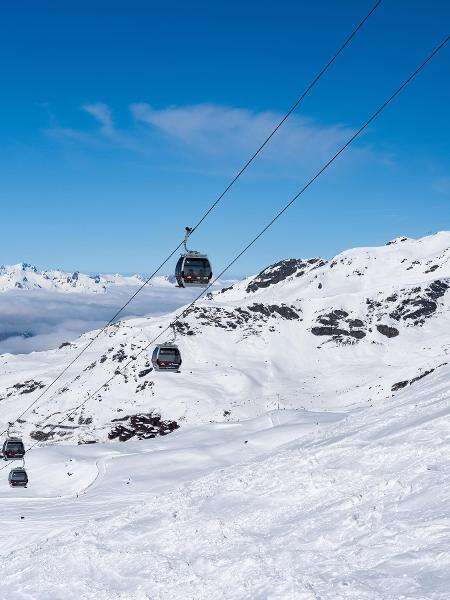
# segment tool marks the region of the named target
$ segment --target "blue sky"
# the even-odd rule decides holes
[[[3,7],[1,123],[1,263],[32,261],[39,266],[92,271],[148,272],[178,243],[185,225],[193,224],[327,60],[373,3],[363,1],[237,1],[217,2],[83,1],[51,1],[11,3]],[[419,236],[450,227],[450,118],[450,49],[448,45],[363,137],[234,268],[234,274],[250,273],[285,256],[329,256],[351,246],[380,244],[400,234]],[[226,263],[413,69],[448,33],[450,4],[443,0],[385,0],[338,61],[320,82],[269,148],[197,232],[191,246],[208,251],[217,270]]]

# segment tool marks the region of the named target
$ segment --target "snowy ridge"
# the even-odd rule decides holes
[[[119,418],[129,425],[128,416],[157,414],[180,425],[255,417],[274,407],[339,410],[376,403],[396,392],[391,388],[400,382],[409,381],[448,361],[450,349],[450,333],[448,328],[450,272],[449,252],[450,233],[444,232],[418,240],[406,240],[378,248],[355,249],[342,253],[330,261],[315,259],[282,262],[197,304],[187,317],[176,322],[177,340],[184,361],[180,374],[156,373],[152,371],[148,351],[142,352],[123,373],[119,370],[173,319],[175,315],[127,320],[112,326],[83,357],[83,361],[17,425],[17,432],[41,440],[105,440]],[[86,345],[92,334],[86,335],[56,350],[23,356],[3,355],[0,364],[0,421],[5,423],[39,394],[53,377]],[[117,375],[109,386],[86,404],[71,421],[47,435],[64,412],[72,409],[117,371]]]
[[[40,270],[36,267],[27,263],[21,263],[14,265],[0,266],[0,292],[15,290],[44,290],[64,292],[91,293],[105,293],[110,286],[135,286],[143,283],[144,279],[141,275],[124,276],[119,274],[111,275],[100,274],[96,275],[87,275],[77,271],[70,273],[59,270]],[[155,278],[157,284],[169,283],[165,277]]]

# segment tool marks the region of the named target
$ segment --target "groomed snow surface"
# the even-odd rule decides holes
[[[28,462],[32,481],[26,491],[1,487],[1,598],[54,600],[89,599],[340,599],[448,599],[450,586],[450,503],[448,395],[450,368],[446,366],[377,406],[343,413],[280,410],[240,423],[211,424],[181,429],[167,437],[149,441],[78,446],[50,446],[31,453]]]

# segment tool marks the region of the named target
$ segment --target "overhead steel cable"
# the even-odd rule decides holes
[[[274,136],[335,61],[352,40],[365,23],[381,4],[382,0],[377,0],[370,10],[356,26],[326,64],[315,76],[294,104],[293,104],[258,148],[251,156],[216,199],[192,228],[191,234],[201,225],[208,216],[217,206],[228,192],[263,150]],[[23,417],[54,385],[70,368],[94,343],[108,328],[134,299],[149,283],[154,277],[167,263],[183,245],[184,239],[178,245],[161,263],[110,319],[66,366],[46,387],[35,399],[13,422],[13,424]],[[8,429],[4,429],[0,434],[3,435]]]
[[[197,302],[213,285],[221,277],[238,261],[240,257],[248,251],[256,242],[296,201],[360,135],[421,71],[429,62],[448,42],[450,38],[448,35],[426,58],[415,70],[372,114],[363,124],[315,174],[291,199],[287,204],[283,206],[256,236],[250,241],[200,294],[164,329],[136,354],[122,367],[116,370],[111,377],[92,393],[88,394],[87,398],[74,408],[66,412],[65,417],[51,427],[50,432],[52,432],[85,405],[91,398],[95,396],[115,378],[118,374],[122,374],[128,366],[134,362],[139,356],[151,346],[166,332],[175,325],[177,321],[187,315]],[[27,452],[37,446],[39,441],[28,448]]]

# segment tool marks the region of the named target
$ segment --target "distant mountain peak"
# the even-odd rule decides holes
[[[10,265],[4,265],[0,267],[0,293],[12,290],[20,290],[25,291],[42,289],[60,292],[95,293],[104,293],[108,287],[124,285],[142,285],[143,278],[139,275],[125,276],[119,274],[111,275],[92,275],[84,274],[79,271],[67,272],[56,269],[40,270],[35,266],[26,262]]]

